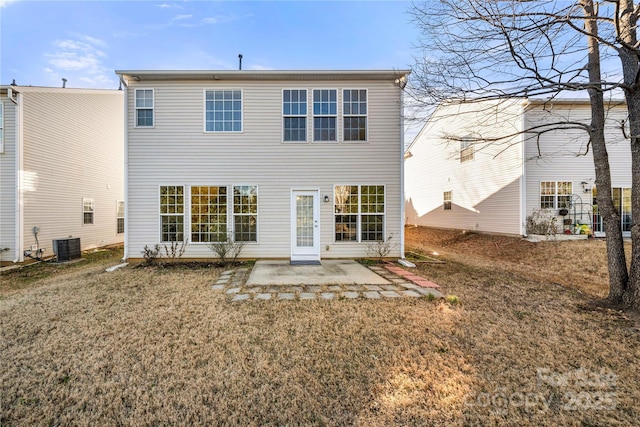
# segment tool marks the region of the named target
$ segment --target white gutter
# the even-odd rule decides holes
[[[530,104],[529,100],[524,100],[521,105],[521,166],[520,189],[520,219],[521,217],[520,232],[520,236],[527,236],[526,227],[526,186],[527,182],[526,171],[526,144],[525,125],[526,127],[525,116],[526,109]]]
[[[125,222],[124,227],[124,244],[123,261],[128,259],[129,217],[128,178],[128,86],[126,81],[121,75],[119,80],[123,83],[124,97],[124,139],[124,193],[125,202],[124,211]]]
[[[13,97],[13,91],[10,87],[8,91],[9,99],[16,104],[15,113],[15,179],[15,253],[16,259],[12,262],[17,263],[24,261],[24,242],[23,227],[24,221],[23,198],[23,178],[24,174],[23,149],[23,95],[17,91],[15,100]]]
[[[400,171],[400,195],[401,199],[400,208],[400,252],[401,260],[405,258],[405,206],[404,172],[404,157],[405,153],[404,140],[404,90],[400,88],[400,107],[401,112],[400,119]]]

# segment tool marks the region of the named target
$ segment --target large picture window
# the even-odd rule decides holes
[[[160,186],[160,202],[161,242],[180,242],[184,241],[184,186]]]
[[[154,127],[154,89],[135,89],[135,103],[136,127]]]
[[[540,209],[556,209],[567,208],[571,205],[572,182],[552,181],[542,181],[540,184]]]
[[[317,89],[313,91],[313,122],[314,128],[313,130],[313,141],[337,141],[337,90],[333,89]]]
[[[209,186],[193,186],[191,189],[191,241],[195,243],[200,242],[224,242],[227,238],[227,187]]]
[[[242,90],[207,90],[205,93],[205,130],[208,132],[242,132]]]
[[[257,195],[257,186],[233,186],[233,208],[234,230],[234,240],[238,242],[257,242],[257,218],[258,214]]]
[[[345,89],[343,92],[343,127],[344,141],[367,141],[367,116],[368,112],[367,103],[367,90],[363,89]]]
[[[336,185],[334,191],[335,242],[351,241],[356,242],[384,241],[385,211],[385,187],[380,185]]]
[[[286,142],[303,142],[307,140],[307,90],[293,90],[287,89],[283,91],[283,140]]]

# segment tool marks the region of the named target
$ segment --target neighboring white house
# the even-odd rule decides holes
[[[1,86],[0,91],[0,245],[2,263],[23,262],[31,256],[48,258],[54,255],[52,244],[53,239],[80,238],[81,249],[87,249],[123,242],[124,220],[123,91],[13,86]]]
[[[367,247],[392,235],[396,246],[389,256],[400,256],[403,236],[403,150],[402,93],[408,71],[117,71],[126,89],[126,183],[127,199],[125,257],[138,259],[146,245],[186,242],[185,258],[214,258],[210,243],[230,239],[246,243],[240,255],[244,258],[289,258],[294,261],[317,261],[322,258],[365,257]]]
[[[574,232],[578,223],[585,223],[595,231],[602,231],[601,219],[597,213],[595,171],[587,133],[576,123],[590,124],[590,105],[588,100],[554,100],[512,99],[498,102],[492,101],[441,104],[432,114],[405,154],[405,196],[407,224],[516,235],[527,235],[527,217],[556,218],[559,232],[566,230]],[[611,170],[614,201],[622,216],[623,233],[629,233],[631,224],[631,171],[630,146],[622,130],[627,108],[622,103],[612,104],[607,107],[606,138]],[[560,210],[566,207],[568,212],[562,217]],[[557,123],[564,123],[564,129],[558,129]],[[534,128],[538,132],[523,132]]]

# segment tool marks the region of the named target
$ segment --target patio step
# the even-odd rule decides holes
[[[436,289],[441,287],[440,286],[424,278],[406,270],[400,267],[392,265],[385,265],[384,267],[391,272],[410,281],[415,284],[422,287],[427,288],[432,288]]]

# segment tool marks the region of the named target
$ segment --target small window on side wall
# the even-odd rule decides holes
[[[445,191],[443,194],[443,206],[444,210],[451,210],[452,208],[452,191]]]
[[[83,225],[89,225],[94,224],[94,220],[95,204],[94,200],[92,199],[83,198]]]
[[[124,205],[124,201],[117,201],[117,233],[119,234],[124,233],[125,225]]]
[[[154,89],[135,89],[135,127],[154,127]]]

